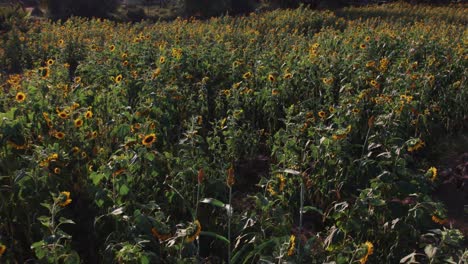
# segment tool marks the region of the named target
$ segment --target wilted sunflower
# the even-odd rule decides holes
[[[147,135],[143,138],[142,143],[145,146],[150,147],[156,140],[156,136],[153,132],[152,134]]]
[[[59,196],[60,200],[59,205],[63,207],[67,206],[68,205],[72,202],[72,199],[70,197],[70,192],[64,191],[60,193],[60,198]]]
[[[15,97],[16,101],[19,103],[20,103],[24,102],[26,98],[26,94],[25,94],[22,92],[18,92],[16,96]]]

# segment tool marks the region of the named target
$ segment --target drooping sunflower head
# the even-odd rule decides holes
[[[152,134],[147,135],[143,138],[142,143],[145,146],[150,147],[156,140],[156,136],[153,132]]]
[[[22,92],[18,92],[15,97],[16,101],[19,103],[20,103],[24,102],[26,98],[26,94],[25,94]]]

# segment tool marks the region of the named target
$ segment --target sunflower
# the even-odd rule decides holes
[[[50,73],[50,69],[47,67],[41,67],[39,70],[39,72],[42,78],[45,79],[49,77]]]
[[[245,72],[247,73],[243,74],[243,78],[246,79],[248,79],[252,77],[252,73],[250,72]]]
[[[378,88],[379,86],[378,82],[374,80],[371,80],[370,85],[371,83],[371,86],[375,87],[373,88]]]
[[[117,83],[120,83],[121,82],[123,77],[122,76],[120,73],[119,76],[118,74],[115,78],[115,82]]]
[[[128,56],[128,54],[127,53],[123,53],[121,56],[122,59],[126,59]]]
[[[371,38],[370,36],[366,36],[365,39],[366,42],[368,42],[372,39]]]
[[[65,137],[65,133],[61,132],[56,132],[54,135],[54,137],[61,140],[62,139]]]
[[[61,38],[58,42],[59,47],[60,46],[63,46],[64,42],[63,38],[62,40]]]
[[[115,49],[115,45],[110,45],[109,48],[109,49],[112,53]]]
[[[152,79],[158,78],[157,77],[160,75],[161,71],[161,67],[160,69],[159,67],[155,69],[152,74]]]
[[[292,74],[291,73],[287,73],[284,75],[284,79],[291,79],[292,78]]]
[[[290,237],[288,249],[288,253],[287,251],[288,256],[292,256],[294,254],[295,248],[295,239],[296,239],[295,235],[291,235]]]
[[[55,169],[53,170],[55,174],[60,174],[61,170],[59,167],[55,167],[57,168],[53,168]]]
[[[59,196],[60,200],[59,205],[63,207],[67,206],[68,205],[72,202],[72,199],[70,197],[70,192],[64,191],[60,193],[60,198]]]
[[[366,49],[367,45],[366,47],[366,44],[362,44],[358,47],[360,47],[360,49]]]
[[[47,63],[48,66],[50,66],[54,64],[54,60],[52,59],[48,59],[46,63]]]
[[[16,96],[15,97],[16,101],[19,103],[20,103],[24,102],[26,98],[26,94],[25,94],[22,92],[18,92]]]
[[[74,154],[78,154],[80,152],[80,148],[76,146],[75,145],[72,149],[72,153]]]
[[[428,176],[430,176],[430,179],[433,183],[437,177],[437,172],[438,172],[437,168],[433,167],[430,167],[427,172]]]
[[[186,242],[189,243],[193,242],[199,236],[201,232],[201,225],[199,221],[197,220],[196,219],[194,223],[196,227],[193,231],[193,227],[190,228],[192,232],[192,233],[187,236],[186,238]]]
[[[270,82],[274,82],[276,79],[274,75],[270,74],[268,75],[268,79]]]
[[[142,143],[145,146],[150,147],[156,140],[156,136],[153,132],[152,134],[147,135],[143,138]]]
[[[77,128],[81,127],[83,124],[83,120],[81,119],[76,119],[74,122],[74,126]]]
[[[69,116],[66,112],[62,111],[63,112],[59,112],[58,115],[59,117],[63,119],[67,119]]]
[[[326,113],[323,111],[319,111],[318,114],[319,117],[323,119],[324,118],[326,117]]]
[[[93,112],[90,110],[88,110],[85,114],[85,118],[88,119],[93,117]]]
[[[79,84],[81,81],[81,77],[78,76],[74,78],[74,82],[77,84]]]
[[[164,56],[161,56],[159,60],[160,63],[163,64],[165,63],[166,59]]]
[[[372,243],[368,241],[365,242],[366,250],[366,254],[359,260],[361,264],[365,264],[367,262],[369,255],[372,255],[374,250],[374,247]]]
[[[276,89],[273,89],[271,93],[273,95],[271,96],[276,96],[280,94],[280,91]]]
[[[0,244],[0,257],[4,254],[6,250],[6,246],[2,244],[1,246]]]
[[[354,114],[358,114],[360,111],[361,110],[357,108],[353,108],[355,109],[352,109],[352,111]]]
[[[127,66],[128,65],[128,61],[126,60],[123,62],[122,63],[123,66]]]
[[[332,113],[336,112],[335,111],[335,108],[332,106],[329,107],[329,112]]]

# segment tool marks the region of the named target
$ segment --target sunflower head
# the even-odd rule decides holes
[[[61,140],[62,139],[65,137],[65,133],[61,132],[56,132],[54,135],[54,137]]]
[[[319,111],[318,114],[319,117],[323,119],[324,118],[326,117],[326,113],[323,111]]]
[[[274,75],[273,74],[269,74],[268,76],[268,80],[271,82],[274,82],[276,79]]]
[[[47,61],[47,65],[50,66],[54,64],[54,60],[52,59],[48,59]]]
[[[68,205],[72,202],[72,199],[70,197],[70,192],[64,191],[60,193],[59,200],[59,205],[63,207],[64,207]]]
[[[150,147],[156,140],[156,136],[153,132],[152,134],[147,135],[143,138],[142,143],[145,146]]]
[[[74,122],[74,126],[77,128],[81,127],[83,124],[83,120],[81,119],[76,119]]]
[[[430,179],[433,183],[436,179],[438,174],[438,171],[436,167],[431,167],[427,170],[426,175],[431,178]]]
[[[90,110],[88,110],[85,114],[85,118],[88,119],[93,117],[93,112]]]
[[[16,101],[19,103],[20,103],[24,102],[26,98],[26,94],[25,94],[22,92],[18,92],[16,96],[15,97]]]
[[[186,242],[189,243],[193,242],[199,236],[201,232],[201,225],[199,221],[197,220],[195,220],[194,224],[188,228],[188,235],[186,238]]]
[[[120,73],[119,76],[118,74],[115,78],[115,82],[117,83],[120,83],[121,82],[123,77],[122,76]]]

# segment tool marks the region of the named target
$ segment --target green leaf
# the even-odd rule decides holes
[[[200,235],[212,237],[220,240],[228,244],[230,244],[230,241],[225,237],[212,232],[206,231],[201,231]]]
[[[119,189],[119,194],[123,196],[127,195],[128,194],[130,190],[127,185],[123,184],[125,185],[122,185]]]
[[[92,172],[94,173],[91,173],[89,177],[90,177],[93,182],[94,185],[98,185],[103,178],[105,178],[105,175],[101,173]]]
[[[60,217],[59,219],[59,223],[64,224],[76,224],[73,220],[64,218],[65,217]]]
[[[323,215],[323,211],[321,209],[311,206],[304,206],[303,209],[303,211],[301,212],[305,213],[310,211],[314,211],[322,215]]]
[[[200,203],[211,204],[211,205],[223,208],[225,208],[225,204],[222,202],[216,199],[212,198],[205,198],[201,200],[200,199]]]

